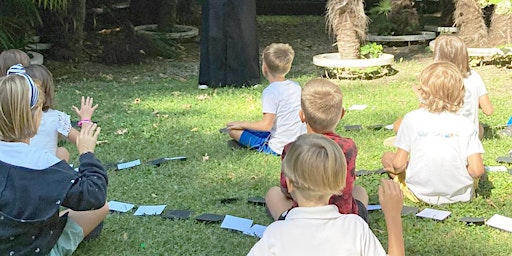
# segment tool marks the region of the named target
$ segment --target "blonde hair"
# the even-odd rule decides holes
[[[0,139],[4,141],[13,142],[33,137],[36,133],[38,128],[38,123],[36,119],[36,114],[43,102],[44,98],[41,93],[34,108],[31,109],[30,105],[31,93],[28,82],[23,76],[15,75],[7,75],[9,76],[0,77]]]
[[[30,65],[30,59],[28,55],[24,52],[20,50],[16,49],[7,49],[9,50],[4,50],[0,55],[0,76],[4,76],[7,74],[7,70],[12,66],[17,64],[21,64],[22,66],[26,66]]]
[[[264,62],[268,69],[268,72],[275,76],[284,76],[290,71],[291,67],[294,57],[294,51],[290,45],[281,43],[272,43],[263,50],[262,58]]]
[[[340,147],[332,140],[320,134],[304,134],[299,136],[290,148],[285,157],[282,164],[284,173],[297,191],[307,200],[319,200],[326,196],[339,193],[344,188],[347,169],[345,157]]]
[[[320,133],[333,132],[340,119],[343,110],[342,103],[342,92],[339,86],[328,80],[323,78],[315,78],[306,83],[303,88],[301,98],[301,107],[307,123],[315,132]]]
[[[24,68],[26,73],[34,79],[39,81],[41,88],[44,93],[44,102],[42,106],[42,111],[46,111],[54,106],[55,102],[55,90],[53,77],[52,73],[48,69],[48,68],[43,65],[37,64],[32,64]]]
[[[464,102],[464,98],[465,90],[463,82],[463,78],[459,68],[452,63],[445,61],[435,62],[427,66],[421,73],[419,78],[420,88],[419,87],[421,101],[425,108],[430,112],[437,113],[446,111],[451,112],[457,112],[462,106]]]
[[[436,38],[434,46],[434,61],[447,61],[452,63],[456,65],[460,70],[464,78],[468,77],[470,73],[469,58],[467,48],[465,44],[458,36],[450,34],[442,34]]]

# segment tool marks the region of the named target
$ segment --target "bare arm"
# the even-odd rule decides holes
[[[479,97],[479,106],[482,110],[485,115],[489,116],[493,114],[494,110],[493,106],[490,101],[487,93],[484,95]]]
[[[80,132],[74,128],[72,127],[69,133],[68,132],[68,137],[67,137],[71,143],[75,144],[76,146],[78,136],[80,135]]]
[[[398,184],[391,180],[381,179],[381,183],[378,189],[379,199],[385,218],[388,235],[388,255],[393,256],[401,256],[405,255],[405,250],[401,217],[401,213],[403,205],[403,194]]]
[[[467,157],[468,165],[467,167],[469,175],[474,178],[479,177],[484,174],[485,170],[483,165],[483,161],[482,156],[480,153],[476,153],[471,155]]]
[[[251,122],[231,122],[225,125],[230,130],[242,130],[246,129],[249,130],[266,131],[270,131],[272,128],[276,115],[274,114],[267,113],[263,113],[263,117],[261,121]]]
[[[397,174],[401,173],[405,171],[407,166],[409,153],[406,151],[400,148],[397,148],[392,164],[394,171],[395,174]]]

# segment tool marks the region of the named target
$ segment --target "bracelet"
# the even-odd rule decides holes
[[[82,126],[82,124],[87,123],[93,123],[91,120],[87,119],[83,119],[76,124],[80,127]]]

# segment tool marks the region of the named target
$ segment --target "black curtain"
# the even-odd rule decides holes
[[[201,22],[200,45],[200,59],[199,84],[209,85],[209,87],[253,85],[260,82],[260,75],[259,52],[256,27],[256,4],[255,0],[207,0],[203,2]]]

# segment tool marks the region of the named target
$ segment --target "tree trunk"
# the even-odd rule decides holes
[[[395,35],[404,35],[409,34],[418,30],[419,26],[419,17],[416,10],[414,6],[414,2],[411,0],[391,0],[391,7],[392,5],[391,11],[389,15],[389,20],[393,23]]]
[[[440,0],[441,18],[440,25],[443,26],[452,26],[453,24],[454,3],[453,1],[454,0]]]
[[[54,50],[57,58],[75,61],[80,61],[86,57],[85,50],[83,45],[84,37],[85,37],[84,28],[86,13],[86,0],[70,0],[67,9],[60,14],[61,29],[60,27],[61,34],[58,47]]]
[[[353,22],[351,22],[348,14],[345,14],[342,19],[337,35],[336,34],[337,40],[337,46],[339,54],[341,59],[360,59],[360,42],[355,31]]]
[[[368,19],[364,12],[364,5],[362,0],[329,0],[327,3],[327,25],[331,34],[334,34],[336,38],[336,43],[341,59],[360,59],[360,44],[365,40],[367,27],[368,23]]]
[[[490,29],[489,34],[489,42],[491,46],[498,46],[508,44],[512,44],[512,14],[501,14],[497,12],[498,8],[495,8],[492,16]]]
[[[158,31],[165,32],[169,32],[173,30],[176,23],[176,13],[178,1],[176,0],[160,0],[160,7],[158,13],[159,13],[158,30]]]
[[[459,30],[458,35],[462,40],[466,43],[467,47],[478,47],[487,46],[487,38],[488,34],[487,27],[484,20],[483,15],[482,9],[477,0],[455,0],[455,7],[454,18],[455,24]]]

